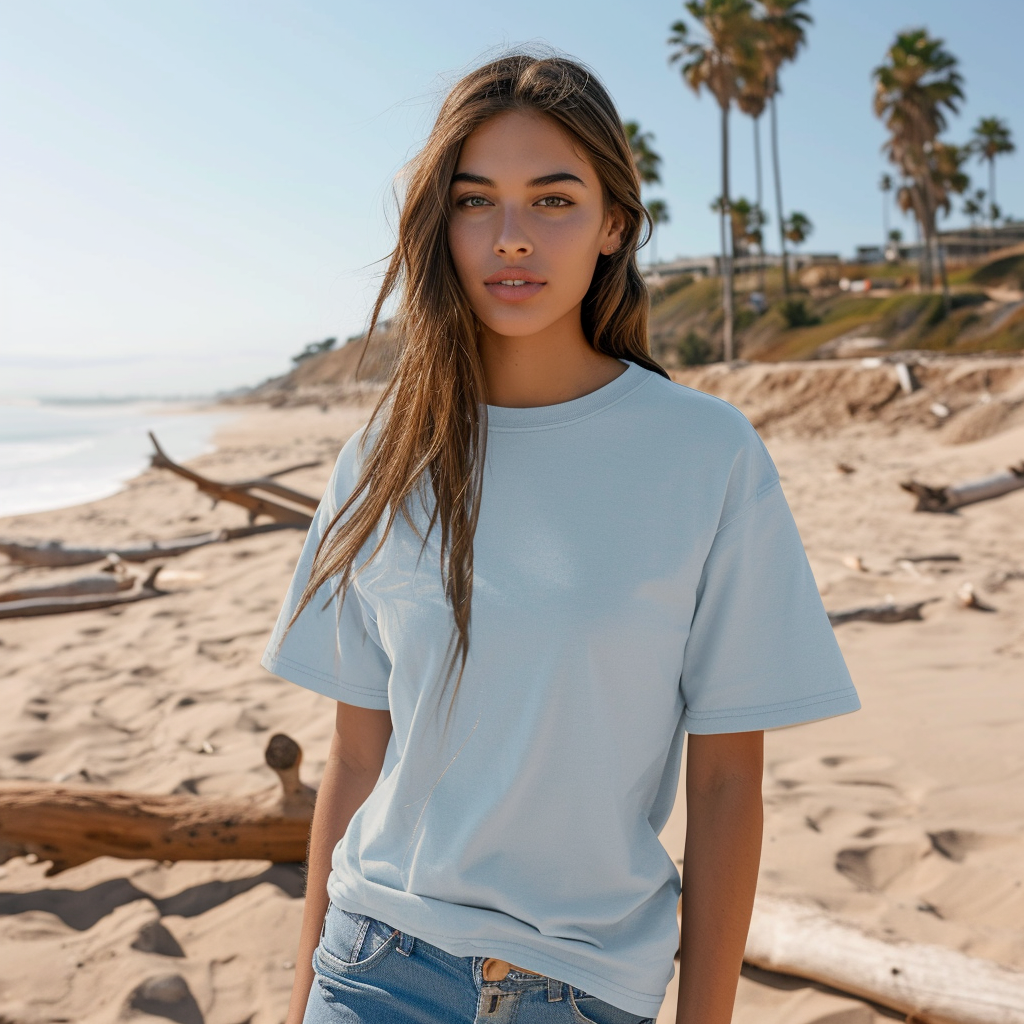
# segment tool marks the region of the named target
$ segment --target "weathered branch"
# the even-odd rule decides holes
[[[100,856],[170,860],[260,859],[281,862],[303,862],[316,792],[298,779],[302,751],[292,738],[279,733],[272,737],[265,752],[266,763],[278,774],[280,786],[243,798],[209,798],[187,795],[153,795],[103,789],[25,782],[0,782],[0,864],[13,857],[31,854],[52,862],[48,876]]]
[[[901,488],[915,495],[918,500],[914,511],[939,512],[950,512],[962,506],[995,498],[1024,487],[1024,461],[1017,465],[1008,467],[1005,472],[955,485],[934,487],[911,480],[900,483]]]
[[[743,960],[760,968],[811,979],[891,1008],[908,1015],[907,1019],[922,1024],[1016,1024],[1024,1019],[1024,973],[938,946],[906,942],[890,942],[871,937],[852,925],[839,922],[818,908],[782,898],[760,895],[756,898]]]
[[[151,457],[151,465],[155,468],[165,468],[194,483],[199,490],[210,495],[216,501],[226,501],[246,508],[251,522],[259,515],[266,515],[279,523],[308,528],[313,518],[307,513],[271,500],[253,495],[235,485],[219,483],[176,463],[168,457],[159,444],[154,434],[149,431],[149,436],[156,450]],[[302,495],[304,501],[314,501],[313,508],[319,503],[310,496]],[[290,490],[273,484],[279,490]]]
[[[156,558],[177,556],[206,545],[225,542],[258,534],[303,525],[296,523],[276,523],[271,523],[219,530],[197,535],[161,541],[154,541],[117,547],[113,546],[70,548],[57,541],[30,543],[14,541],[0,541],[0,553],[5,554],[12,563],[29,566],[48,567],[64,567],[93,563],[114,555],[126,562],[140,563]]]
[[[877,606],[870,606],[835,612],[828,612],[828,618],[833,627],[848,622],[858,620],[891,623],[909,620],[923,620],[920,610],[926,604],[939,600],[939,598],[932,598],[910,604],[900,605],[889,603]]]
[[[135,579],[133,589],[123,592],[110,594],[88,593],[79,596],[59,597],[36,597],[0,602],[0,619],[29,617],[106,608],[161,596],[168,592],[156,587],[155,580],[163,565],[156,565],[144,580]]]
[[[259,490],[283,498],[301,506],[315,511],[319,505],[319,499],[280,484],[267,478],[263,478],[230,485],[240,490]]]

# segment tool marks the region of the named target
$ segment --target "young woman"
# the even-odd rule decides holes
[[[828,622],[771,457],[745,417],[726,402],[673,383],[649,355],[648,297],[635,261],[646,217],[627,140],[612,101],[592,73],[570,60],[513,54],[468,74],[449,93],[426,145],[409,170],[396,247],[373,315],[397,289],[405,352],[370,422],[344,446],[307,540],[263,664],[277,674],[337,700],[336,726],[311,829],[307,892],[289,1024],[470,1024],[477,1022],[640,1024],[657,1016],[680,948],[679,1024],[729,1024],[752,906],[762,841],[762,730],[852,712],[861,706]],[[674,803],[687,731],[687,832],[683,876],[657,838]]]

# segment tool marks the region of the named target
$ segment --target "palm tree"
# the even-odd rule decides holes
[[[984,189],[979,189],[965,199],[962,209],[963,214],[968,217],[970,224],[972,228],[976,227],[979,220],[983,219],[985,215],[985,201],[986,193]]]
[[[639,177],[642,184],[651,184],[660,182],[659,166],[661,162],[661,156],[654,151],[651,145],[655,138],[652,132],[642,132],[639,123],[635,121],[630,121],[623,124]]]
[[[813,224],[806,215],[795,210],[785,222],[784,227],[784,236],[796,246],[803,243],[813,231]]]
[[[963,98],[962,77],[957,70],[957,58],[944,48],[944,40],[930,37],[924,27],[899,33],[886,55],[886,61],[872,71],[875,82],[874,111],[884,122],[891,135],[882,148],[909,180],[902,192],[901,206],[912,209],[924,237],[922,253],[922,277],[927,287],[933,286],[933,255],[937,202],[935,176],[941,173],[938,166],[937,138],[946,126],[946,111],[957,112],[959,103]],[[949,308],[948,287],[943,284],[944,305]]]
[[[779,83],[779,72],[783,64],[794,61],[801,46],[806,44],[806,26],[813,24],[813,20],[803,7],[808,0],[762,0],[764,15],[760,20],[764,31],[762,50],[763,67],[770,110],[773,164],[777,213],[780,231],[784,292],[789,292],[789,279],[786,252],[782,191],[779,158],[776,98],[781,91]]]
[[[668,205],[663,199],[654,199],[647,203],[647,210],[652,222],[652,263],[657,263],[657,229],[661,224],[668,223],[670,219]]]
[[[743,196],[731,200],[729,214],[733,255],[748,255],[752,246],[761,246],[763,243],[762,230],[764,218],[760,210]],[[722,197],[717,197],[710,207],[714,213],[721,213],[723,209]]]
[[[883,238],[887,240],[889,236],[889,200],[888,195],[892,190],[894,186],[892,177],[888,174],[883,174],[880,180],[879,187],[883,196]]]
[[[936,218],[939,212],[946,216],[951,212],[952,206],[951,195],[962,195],[970,185],[970,178],[963,170],[963,165],[967,162],[973,151],[970,145],[959,145],[937,141],[930,150],[931,186]],[[937,245],[938,261],[943,291],[944,304],[947,312],[950,308],[949,290],[944,251],[941,243]]]
[[[682,78],[697,95],[705,88],[714,96],[721,109],[721,145],[722,201],[720,216],[720,241],[722,253],[723,297],[723,360],[733,360],[733,316],[732,265],[725,223],[729,217],[729,172],[728,117],[730,108],[740,92],[745,78],[753,76],[756,56],[757,27],[753,14],[752,0],[686,0],[685,9],[704,28],[705,38],[700,41],[693,40],[686,22],[677,21],[670,28],[672,34],[667,43],[674,48],[668,62],[679,62]]]
[[[1014,152],[1015,148],[1008,124],[996,117],[982,117],[973,130],[972,145],[980,160],[989,162],[989,188],[990,204],[989,213],[990,229],[994,230],[997,209],[995,185],[995,160],[997,156]]]

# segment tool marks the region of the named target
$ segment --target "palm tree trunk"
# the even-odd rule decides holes
[[[913,198],[913,204],[919,249],[919,286],[923,289],[930,289],[933,285],[933,280],[931,258],[931,242],[923,188],[915,179]]]
[[[762,167],[759,136],[759,116],[753,118],[755,166],[756,178],[756,201],[759,219],[763,222],[763,204]],[[764,230],[763,223],[759,223],[758,229],[761,234],[761,241],[759,245],[758,273],[759,277],[759,290],[763,297],[766,293],[764,247]]]
[[[883,206],[883,243],[882,245],[883,255],[888,246],[889,240],[889,221],[888,198],[888,191],[882,190]]]
[[[782,195],[779,162],[777,122],[775,87],[773,82],[771,89],[770,103],[773,169],[782,261],[783,290],[788,296],[789,290],[789,283]]]
[[[727,231],[727,224],[731,229],[731,212],[729,190],[728,103],[721,107],[722,115],[721,123],[722,141],[721,157],[722,161],[722,199],[720,215],[720,225],[722,256],[723,296],[723,360],[730,363],[733,358],[733,300],[731,246],[727,240],[732,231]]]
[[[947,276],[941,242],[937,228],[937,209],[932,197],[930,175],[925,180],[924,193],[929,236],[930,240],[930,256],[934,261],[932,266],[938,268],[942,292],[944,313],[948,315],[951,308],[951,303]]]
[[[924,274],[924,248],[922,242],[921,219],[915,208],[914,215],[912,218],[915,232],[915,238],[918,248],[918,290],[923,289],[925,285]]]
[[[935,238],[937,253],[937,259],[942,289],[944,314],[948,316],[951,311],[951,299],[943,246],[937,230],[935,233]]]
[[[994,216],[996,204],[994,165],[994,156],[988,158],[989,166],[989,220],[990,232],[994,233],[995,223],[995,216]]]

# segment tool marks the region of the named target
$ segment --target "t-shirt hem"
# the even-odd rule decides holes
[[[330,698],[364,708],[380,710],[390,710],[389,695],[359,687],[322,673],[311,667],[297,662],[283,655],[274,657],[268,654],[261,659],[261,665],[269,671],[291,682]]]
[[[552,956],[529,946],[501,939],[482,941],[464,938],[453,938],[418,927],[410,932],[416,937],[440,948],[454,956],[494,956],[498,954],[508,954],[501,958],[520,967],[538,972],[583,990],[630,1013],[657,1017],[664,1000],[664,991],[659,995],[637,991],[612,982],[604,975],[593,974],[575,964]],[[335,883],[331,888],[330,896],[333,902],[345,909],[375,917],[378,912],[346,894],[338,893],[337,879],[331,878]],[[398,920],[389,919],[385,922],[392,927],[409,933]]]
[[[767,729],[810,722],[853,712],[862,708],[856,689],[851,686],[817,695],[770,705],[715,711],[704,711],[684,710],[683,722],[685,730],[692,734],[709,734]]]

